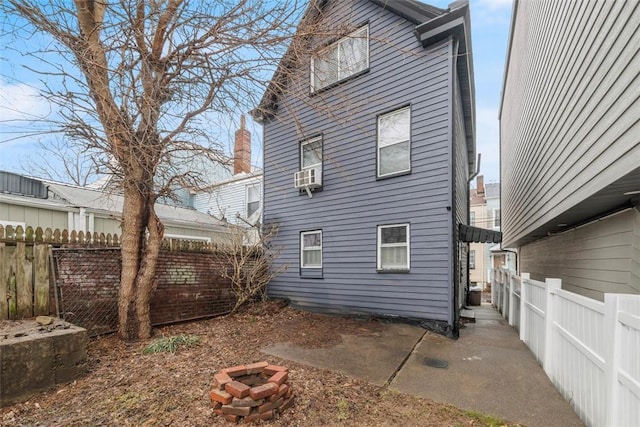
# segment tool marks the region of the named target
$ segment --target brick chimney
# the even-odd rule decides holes
[[[476,192],[478,196],[484,196],[485,192],[483,175],[479,175],[476,179],[477,185]]]
[[[251,172],[251,133],[246,128],[245,117],[243,114],[241,117],[240,129],[235,132],[234,157],[234,175],[245,172],[247,173]]]

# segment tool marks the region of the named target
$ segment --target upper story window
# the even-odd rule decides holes
[[[246,185],[246,218],[248,219],[252,217],[259,210],[260,206],[260,185],[258,184]]]
[[[323,146],[322,141],[322,137],[317,137],[301,142],[301,148],[300,152],[301,158],[300,160],[301,164],[301,170],[316,168],[321,169],[322,165],[322,159],[323,157],[322,152]]]
[[[475,225],[475,212],[471,211],[473,212],[470,212],[470,225],[473,226]]]
[[[410,247],[409,224],[390,225],[378,226],[378,260],[377,265],[379,271],[389,270],[394,271],[408,271],[410,267]]]
[[[334,43],[321,50],[317,56],[312,57],[311,62],[311,72],[310,77],[311,91],[315,92],[334,83],[338,82],[365,70],[369,67],[369,31],[368,24]]]
[[[499,228],[501,225],[501,210],[499,209],[494,209],[493,212],[493,227],[495,228]]]
[[[301,268],[322,268],[322,231],[320,230],[313,231],[301,232]]]
[[[391,176],[411,171],[410,156],[410,124],[411,120],[410,107],[405,107],[397,110],[378,116],[377,161],[377,176],[382,177]]]

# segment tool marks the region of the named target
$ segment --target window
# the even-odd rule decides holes
[[[377,268],[382,271],[387,270],[409,270],[410,266],[409,224],[390,225],[378,226],[378,255]]]
[[[311,91],[314,92],[365,70],[369,67],[369,31],[368,26],[364,26],[336,42],[321,50],[317,56],[311,59],[311,72],[310,77]]]
[[[260,207],[260,184],[255,184],[251,185],[246,185],[246,218],[248,219],[254,215],[258,211]]]
[[[493,226],[496,227],[500,227],[501,225],[501,210],[499,209],[494,209],[493,212]]]
[[[475,269],[475,250],[470,250],[469,255],[469,268],[471,269]]]
[[[322,268],[322,233],[321,229],[316,231],[301,232],[301,268]]]
[[[475,225],[475,212],[470,212],[470,225],[473,226]]]
[[[323,147],[322,141],[322,137],[316,137],[302,142],[300,151],[301,155],[301,170],[309,169],[313,168],[317,168],[321,169],[323,155],[322,151]]]
[[[377,173],[377,177],[384,177],[410,171],[410,108],[406,107],[383,115],[378,116],[378,136],[377,147],[378,151],[377,156],[378,160]]]

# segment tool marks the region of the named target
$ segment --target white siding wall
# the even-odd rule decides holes
[[[503,230],[507,247],[525,235],[638,167],[640,123],[640,54],[640,1],[572,1],[540,0],[536,1],[518,1],[511,40],[501,113],[501,177],[503,184]]]
[[[246,186],[258,184],[261,187],[262,181],[262,175],[252,177],[218,185],[209,192],[198,193],[195,197],[194,205],[196,210],[209,214],[219,219],[224,217],[229,222],[241,226],[248,226],[245,222],[237,218],[237,214],[240,214],[241,218],[247,219],[247,215]],[[262,200],[262,187],[260,193]]]
[[[640,212],[633,209],[571,231],[546,238],[520,248],[521,263],[519,271],[530,272],[532,279],[542,280],[546,277],[561,278],[563,289],[603,301],[605,292],[636,294],[640,293],[640,279],[639,275],[640,257]]]
[[[24,223],[28,226],[47,228],[56,228],[63,229],[67,228],[67,212],[16,205],[0,202],[0,221],[6,221]]]

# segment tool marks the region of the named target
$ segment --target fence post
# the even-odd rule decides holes
[[[605,352],[604,356],[605,362],[605,387],[604,394],[607,400],[605,407],[605,425],[610,426],[614,426],[619,424],[617,411],[618,397],[618,379],[617,381],[619,366],[619,335],[620,331],[618,319],[619,295],[607,293],[604,296],[604,321],[605,341]]]
[[[509,271],[509,278],[510,282],[509,291],[510,289],[509,296],[509,303],[508,318],[508,322],[510,326],[515,326],[514,314],[515,310],[514,309],[515,291],[514,293],[515,283],[515,279],[516,275],[515,272]]]
[[[521,341],[526,342],[528,324],[527,323],[527,315],[526,317],[527,303],[526,305],[528,295],[527,290],[528,283],[525,286],[525,280],[530,280],[530,273],[521,273],[521,283],[520,306],[520,337]]]
[[[545,280],[546,286],[546,298],[545,321],[545,334],[544,338],[545,346],[545,350],[543,367],[548,376],[553,382],[555,374],[553,368],[554,348],[554,331],[553,324],[555,320],[556,312],[554,305],[556,300],[556,291],[561,289],[561,279],[548,278]]]

